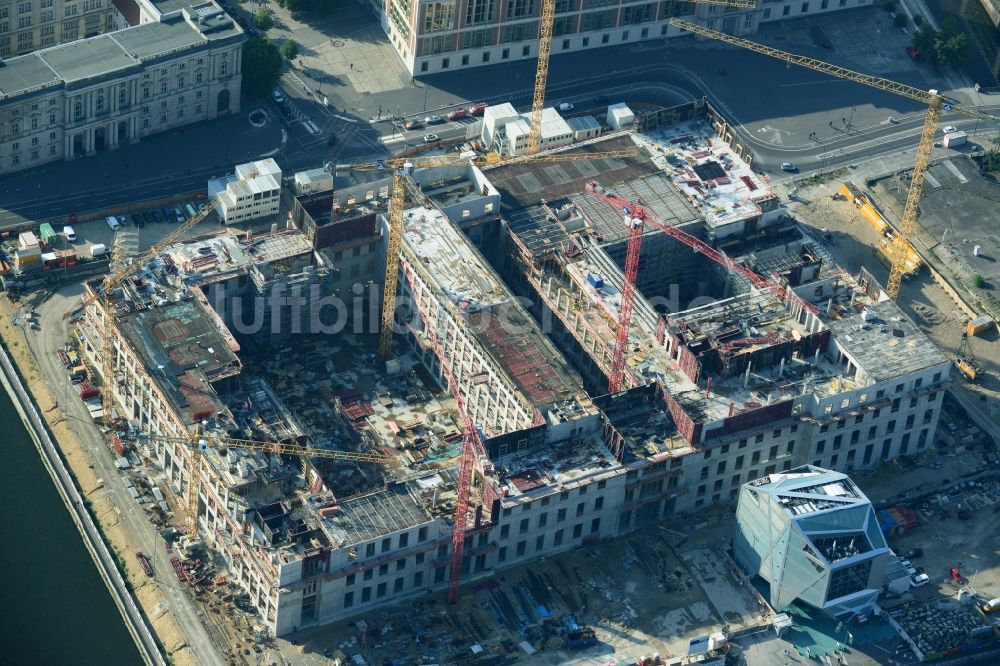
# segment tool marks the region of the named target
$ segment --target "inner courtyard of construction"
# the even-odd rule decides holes
[[[523,162],[407,168],[335,175],[334,190],[288,196],[288,222],[257,233],[225,227],[179,240],[154,256],[104,298],[100,279],[88,283],[75,343],[110,391],[115,413],[128,425],[119,433],[150,466],[167,494],[162,511],[194,521],[188,536],[219,554],[270,636],[281,636],[489,579],[505,571],[682,518],[734,507],[743,484],[808,465],[850,474],[868,472],[898,458],[922,453],[934,442],[945,391],[953,382],[951,362],[900,309],[866,269],[852,275],[837,265],[823,240],[793,217],[721,118],[701,100],[659,114],[639,129],[548,149]],[[391,200],[405,201],[398,257],[386,256],[392,244]],[[105,325],[106,307],[116,309],[110,340]]]

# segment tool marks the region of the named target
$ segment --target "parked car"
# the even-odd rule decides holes
[[[149,213],[152,217],[154,223],[159,223],[163,221],[161,217],[160,212],[156,209],[152,209]]]
[[[574,106],[572,103],[564,102],[558,105],[558,111],[563,112],[568,112],[574,110]]]
[[[952,133],[957,131],[957,127],[949,125],[943,128],[943,133],[946,134]]]
[[[921,548],[914,548],[909,550],[904,553],[904,557],[908,560],[916,559],[923,556],[923,552]]]
[[[424,135],[423,139],[424,143],[430,144],[435,143],[439,141],[439,136],[433,133],[431,134]]]
[[[145,226],[145,223],[142,219],[139,213],[131,213],[129,217],[133,225],[138,228],[141,228]]]
[[[116,231],[121,228],[121,224],[117,217],[113,216],[107,216],[106,221],[112,231]]]
[[[912,587],[920,587],[925,585],[929,583],[929,576],[925,573],[921,573],[911,577],[910,581]]]
[[[285,97],[280,87],[275,87],[272,91],[272,98],[275,103],[279,104],[283,104],[285,100]]]
[[[178,223],[183,223],[186,219],[180,207],[175,207],[174,210],[175,218]]]
[[[422,128],[424,126],[417,120],[409,120],[404,123],[404,128],[407,130],[414,130]]]
[[[791,162],[782,162],[781,167],[782,170],[788,172],[797,172],[798,168]]]
[[[439,124],[443,122],[443,117],[436,115],[431,115],[424,118],[424,123],[430,125]]]
[[[484,102],[479,102],[467,108],[467,114],[471,116],[482,116],[488,105]]]
[[[172,211],[167,207],[165,206],[161,208],[161,213],[165,222],[174,222],[174,217]]]
[[[457,109],[452,111],[447,114],[447,118],[450,120],[456,120],[461,119],[466,117],[466,111],[463,109]]]
[[[69,242],[77,242],[77,236],[72,226],[67,225],[63,227],[63,234]]]

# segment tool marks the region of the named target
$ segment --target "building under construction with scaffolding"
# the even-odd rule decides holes
[[[229,232],[183,243],[158,257],[111,301],[121,309],[115,396],[122,416],[140,430],[177,434],[201,428],[248,438],[383,455],[383,463],[301,459],[229,449],[204,455],[196,514],[203,538],[225,556],[273,635],[336,620],[447,586],[463,426],[444,381],[446,363],[486,453],[475,465],[462,566],[464,582],[735,499],[746,482],[805,464],[851,472],[922,451],[932,443],[952,366],[865,274],[851,276],[840,269],[820,242],[784,213],[775,194],[718,135],[706,118],[623,139],[639,148],[639,157],[416,171],[418,200],[411,200],[403,220],[394,358],[383,364],[374,356],[375,315],[354,328],[315,334],[282,329],[297,316],[286,298],[266,316],[280,323],[275,333],[243,332],[238,299],[274,285],[316,284],[315,297],[377,289],[382,282],[390,180],[359,184],[296,199],[289,228],[254,239]],[[643,205],[664,226],[676,227],[782,288],[767,289],[649,224],[645,229],[621,386],[613,395],[607,389],[622,297],[627,228],[623,213],[586,189],[593,182]],[[190,483],[185,446],[157,444],[154,436],[146,448],[179,497]],[[80,331],[86,342],[100,330],[100,303],[94,302]],[[361,299],[369,309],[382,300],[374,293]],[[256,355],[246,340],[271,345]],[[101,353],[101,344],[87,345],[91,358]]]

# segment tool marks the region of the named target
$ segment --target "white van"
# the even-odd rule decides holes
[[[121,224],[118,218],[113,216],[107,216],[106,219],[107,223],[112,230],[115,231],[120,230]]]
[[[95,258],[101,256],[105,255],[107,252],[107,246],[104,244],[95,244],[90,246],[90,252],[91,256]]]
[[[75,231],[72,226],[66,225],[62,229],[63,234],[69,242],[77,242],[77,237]]]

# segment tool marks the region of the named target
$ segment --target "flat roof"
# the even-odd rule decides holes
[[[119,330],[139,358],[143,368],[160,388],[188,426],[197,423],[206,413],[211,416],[225,409],[210,383],[239,373],[242,365],[231,346],[231,339],[218,328],[216,318],[207,313],[199,300],[191,298],[119,315]]]
[[[949,362],[947,358],[892,301],[885,301],[864,305],[855,302],[856,310],[853,315],[831,320],[827,323],[841,349],[874,381],[882,381]]]
[[[176,51],[194,47],[209,41],[240,35],[242,31],[213,1],[197,5],[186,4],[198,23],[193,23],[180,16],[160,22],[150,22],[115,32],[69,42],[6,60],[0,70],[0,93],[9,96],[26,93],[46,84],[71,83],[109,75]]]
[[[330,516],[322,516],[320,521],[323,528],[330,538],[335,547],[361,542],[431,521],[433,517],[427,512],[422,500],[410,491],[408,484],[400,482],[393,484],[382,490],[352,498],[338,501],[339,511]]]
[[[502,208],[506,211],[515,210],[537,204],[542,200],[555,200],[583,192],[588,181],[598,179],[608,184],[631,180],[657,172],[659,168],[640,151],[636,157],[585,159],[554,163],[549,163],[539,160],[496,167],[483,167],[483,171],[502,196]],[[571,146],[558,154],[581,154],[632,149],[637,148],[630,136],[620,136],[582,146]]]
[[[43,86],[57,84],[61,82],[60,78],[37,52],[6,60],[0,70],[0,95],[7,96],[23,91],[28,91]]]
[[[599,438],[575,438],[506,455],[498,456],[495,462],[500,475],[500,482],[506,491],[505,503],[516,502],[519,497],[530,495],[539,491],[556,491],[590,481],[599,476],[612,476],[618,473],[624,473],[624,469]]]
[[[78,40],[39,52],[39,56],[45,60],[59,75],[62,80],[68,83],[99,76],[115,71],[122,70],[138,64],[137,59],[129,55],[111,33],[82,40]]]
[[[702,219],[697,210],[664,174],[657,173],[618,184],[611,187],[612,180],[601,175],[597,176],[596,181],[629,201],[640,201],[645,208],[656,215],[664,223],[671,226],[680,226],[691,223],[701,224]],[[604,242],[613,242],[627,237],[627,228],[622,211],[596,196],[585,193],[579,193],[572,196],[571,200],[586,217]],[[647,224],[645,234],[659,234],[662,232]]]

